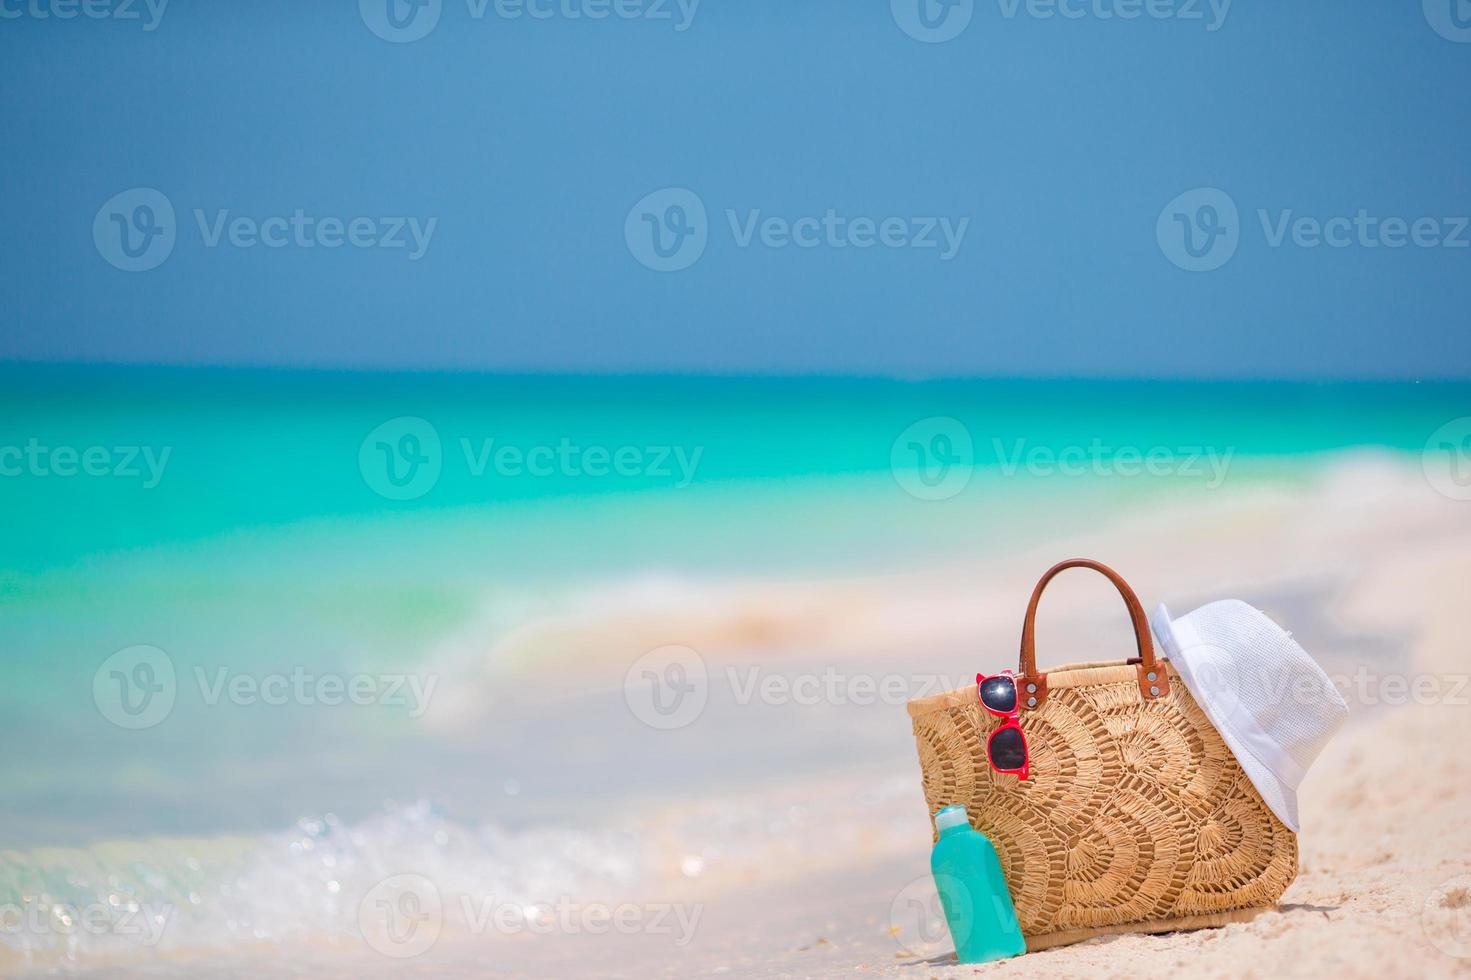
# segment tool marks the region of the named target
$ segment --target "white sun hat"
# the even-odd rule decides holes
[[[1268,806],[1294,832],[1299,830],[1297,788],[1315,759],[1346,719],[1349,707],[1328,676],[1291,636],[1262,612],[1241,600],[1228,599],[1210,603],[1174,620],[1162,603],[1151,619],[1152,632],[1189,691],[1213,723]]]

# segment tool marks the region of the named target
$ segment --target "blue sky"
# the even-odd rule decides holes
[[[1197,377],[1471,377],[1471,2],[1274,4],[1201,0],[963,0],[949,9],[932,0],[564,0],[334,0],[315,4],[91,1],[87,17],[76,0],[0,0],[0,123],[8,165],[0,189],[0,359],[507,370]]]

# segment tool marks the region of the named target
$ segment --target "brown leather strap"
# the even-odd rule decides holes
[[[1018,682],[1020,706],[1024,708],[1041,707],[1047,696],[1046,673],[1037,671],[1035,653],[1035,618],[1042,594],[1049,582],[1061,571],[1075,567],[1089,568],[1104,574],[1116,587],[1125,601],[1134,628],[1139,657],[1129,662],[1137,664],[1140,693],[1147,702],[1169,693],[1168,679],[1163,668],[1157,664],[1147,618],[1135,593],[1119,574],[1104,564],[1088,559],[1076,558],[1057,563],[1043,575],[1034,590],[1026,612],[1022,633]]]

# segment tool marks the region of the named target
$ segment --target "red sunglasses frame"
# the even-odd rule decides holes
[[[977,674],[978,700],[982,709],[994,716],[1004,719],[1005,723],[1000,726],[987,738],[987,758],[993,772],[1016,774],[1021,781],[1029,779],[1030,753],[1026,737],[1019,723],[1019,705],[1020,695],[1017,687],[1014,673],[1008,669],[993,675]],[[1017,769],[1002,769],[995,764],[990,749],[990,744],[1001,732],[1015,728],[1022,742],[1023,758],[1022,765]],[[980,696],[981,689],[986,681],[998,677],[1004,677],[1011,681],[1017,697],[1011,712],[998,711],[989,707]]]

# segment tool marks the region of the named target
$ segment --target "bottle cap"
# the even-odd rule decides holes
[[[940,809],[934,816],[935,825],[938,831],[943,831],[951,827],[959,826],[963,824],[968,824],[968,816],[965,807],[961,805],[952,805]]]

